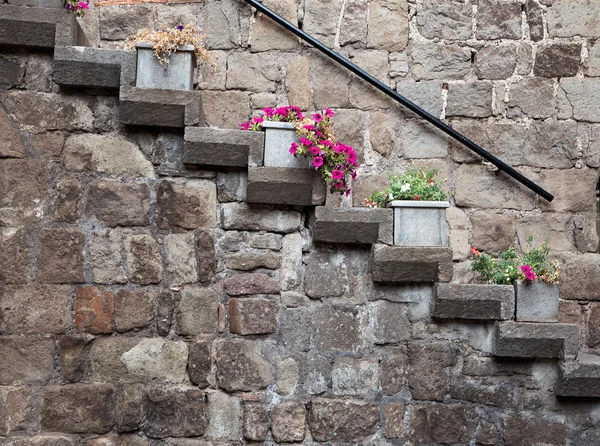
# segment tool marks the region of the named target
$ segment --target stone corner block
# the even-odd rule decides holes
[[[449,282],[452,278],[453,267],[452,262],[452,249],[444,247],[426,247],[378,246],[374,245],[372,253],[372,278],[374,282],[402,283],[435,282]]]
[[[319,172],[307,169],[271,167],[248,167],[247,203],[272,204],[281,204],[305,206],[320,205],[324,203],[326,196],[326,187]]]
[[[314,241],[318,242],[333,243],[372,244],[379,242],[391,245],[393,236],[393,211],[389,209],[347,208],[333,208],[320,206],[315,209],[315,220],[312,228]]]
[[[582,353],[579,353],[577,359],[572,361],[565,361],[560,364],[559,377],[554,389],[556,396],[573,397],[600,398],[600,356]]]
[[[435,306],[433,316],[440,319],[461,319],[484,320],[508,320],[514,318],[515,300],[513,285],[481,285],[461,284],[439,283],[436,288]]]

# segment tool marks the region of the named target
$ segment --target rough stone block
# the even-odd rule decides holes
[[[475,72],[480,79],[487,79],[494,80],[505,79],[509,77],[514,73],[517,62],[517,47],[511,43],[507,45],[495,45],[483,48],[476,53],[475,60]]]
[[[70,335],[62,337],[60,341],[61,361],[61,365],[63,376],[68,382],[72,383],[81,381],[84,377],[86,373],[90,343],[93,339],[93,336],[87,335]]]
[[[177,334],[187,336],[195,336],[203,334],[207,335],[211,335],[216,332],[218,324],[218,319],[219,299],[217,293],[213,290],[209,288],[195,287],[190,286],[183,289],[180,303],[176,313],[177,323]]]
[[[306,410],[303,402],[286,402],[275,405],[271,413],[271,429],[274,440],[278,442],[299,442],[303,441],[306,433]]]
[[[44,384],[52,377],[53,371],[53,363],[56,352],[56,346],[54,341],[47,338],[2,336],[0,339],[0,355],[3,359],[0,363],[0,385],[12,385],[28,383],[35,383]]]
[[[75,223],[79,218],[79,210],[82,197],[82,188],[80,184],[72,180],[64,180],[57,183],[56,188],[57,194],[55,200],[55,205],[54,214],[55,220],[68,223]]]
[[[259,298],[235,298],[229,300],[229,320],[231,333],[243,335],[275,333],[277,330],[277,321],[278,305],[276,301]]]
[[[120,94],[120,103],[119,118],[121,123],[129,125],[165,127],[170,128],[183,128],[187,126],[204,126],[204,120],[202,104],[202,93],[198,91],[147,89],[132,87],[121,87]]]
[[[451,117],[458,116],[467,117],[484,118],[492,115],[492,100],[493,86],[491,82],[485,81],[462,84],[453,84],[449,87],[446,112],[446,116]]]
[[[252,42],[251,51],[281,50],[286,51],[295,50],[298,46],[298,38],[265,16],[261,15],[257,17],[252,33]],[[284,0],[272,0],[265,3],[266,6],[296,26],[298,25],[298,15],[297,6],[292,2]],[[290,101],[291,104],[298,104],[294,101]]]
[[[403,403],[395,402],[389,402],[384,407],[384,425],[386,438],[393,438],[402,437],[404,434],[404,422],[405,406]]]
[[[529,440],[535,438],[536,442],[552,446],[556,446],[568,444],[567,437],[567,428],[563,422],[550,420],[539,417],[530,418],[525,416],[521,413],[508,413],[505,418],[503,435],[505,444],[514,444],[516,445],[529,442]]]
[[[457,45],[446,45],[434,43],[414,43],[412,53],[412,73],[416,80],[431,79],[460,79],[470,72],[471,68],[471,50]]]
[[[193,383],[202,388],[208,387],[208,376],[211,370],[212,360],[210,350],[210,343],[206,342],[197,342],[190,345],[188,368],[188,372]]]
[[[413,406],[412,413],[410,431],[410,436],[411,440],[418,444],[455,444],[468,442],[471,436],[470,406],[457,404],[433,404],[421,406]]]
[[[40,413],[40,424],[44,430],[80,434],[103,434],[111,431],[115,423],[114,415],[116,404],[116,391],[112,385],[86,385],[76,384],[65,386],[48,386],[43,389]]]
[[[581,62],[581,57],[582,45],[577,43],[573,44],[560,44],[550,44],[539,46],[536,52],[535,63],[533,72],[535,76],[547,77],[551,78],[558,77],[572,77],[576,75],[579,69]]]
[[[384,355],[380,364],[380,372],[381,388],[384,395],[393,395],[400,392],[405,385],[405,379],[407,364],[407,349],[403,345],[402,347],[394,348],[386,350],[386,354]]]
[[[83,232],[79,230],[69,229],[43,229],[40,238],[40,253],[38,259],[40,281],[47,283],[81,283],[85,281],[84,272],[84,258],[83,253],[85,242],[85,237]]]
[[[579,327],[573,324],[542,323],[496,322],[492,352],[495,356],[525,358],[556,358],[571,359],[577,356],[579,345]]]
[[[316,346],[318,351],[339,351],[354,352],[360,349],[365,342],[364,336],[366,317],[362,310],[358,308],[348,307],[324,307],[319,309],[316,315]]]
[[[408,4],[406,1],[390,2],[383,0],[376,0],[370,4],[369,13],[367,41],[367,47],[391,51],[400,51],[404,49],[408,43],[408,35],[409,31],[408,18]]]
[[[511,117],[521,117],[525,115],[534,118],[546,118],[555,116],[556,112],[556,106],[554,98],[554,80],[539,78],[524,78],[511,87],[511,93],[509,98],[507,115]]]
[[[420,400],[428,400],[443,401],[444,397],[450,392],[450,378],[449,369],[455,367],[461,355],[461,352],[458,347],[448,342],[414,342],[409,345],[408,354],[408,366],[409,371],[407,379],[413,399]],[[427,369],[427,373],[422,372]]]
[[[103,284],[125,283],[127,280],[125,275],[123,258],[122,253],[122,245],[121,234],[116,231],[107,231],[104,233],[93,233],[89,243],[90,259],[90,264],[94,283]]]
[[[231,90],[229,91],[203,91],[202,94],[204,108],[203,113],[205,117],[207,125],[222,128],[238,129],[239,123],[246,121],[251,114],[249,93],[246,91],[239,91]]]
[[[124,386],[119,393],[118,397],[117,416],[116,425],[118,433],[137,431],[140,427],[142,419],[143,390],[142,390],[141,386],[137,386]]]
[[[280,312],[279,318],[280,330],[282,336],[281,343],[287,348],[293,351],[300,351],[305,352],[310,351],[312,335],[314,328],[314,310],[311,308],[287,308]]]
[[[565,361],[560,365],[559,377],[554,389],[556,395],[567,397],[587,397],[600,398],[600,356],[583,353],[579,353],[576,360],[570,361]]]
[[[166,254],[165,259],[167,275],[171,286],[178,286],[190,283],[198,282],[195,235],[192,233],[184,234],[170,234],[165,237],[164,241]]]
[[[86,215],[95,217],[101,222],[110,227],[123,226],[147,226],[150,221],[150,191],[148,185],[144,184],[126,184],[114,182],[104,182],[90,186],[87,196],[86,205]]]
[[[216,341],[216,365],[217,369],[216,376],[218,386],[228,392],[237,391],[254,391],[264,389],[273,382],[273,368],[266,360],[262,358],[258,344],[254,342],[239,339]]]
[[[261,252],[251,251],[249,252],[239,252],[230,254],[225,257],[225,264],[227,268],[240,271],[250,271],[263,268],[265,269],[276,270],[280,268],[282,263],[282,256],[276,253],[270,252]]]
[[[433,247],[405,247],[396,246],[392,247],[373,247],[372,276],[374,282],[390,282],[399,283],[422,282],[449,282],[452,277],[452,252],[451,248]]]
[[[315,242],[372,244],[379,241],[388,244],[392,244],[393,218],[393,213],[391,209],[341,208],[317,207],[315,211],[315,220],[313,226],[313,238]]]
[[[381,300],[370,305],[374,326],[373,332],[375,344],[399,343],[408,340],[410,336],[410,323],[407,316],[407,306],[404,304],[395,303]]]
[[[32,284],[27,285],[7,285],[3,291],[0,286],[0,332],[5,333],[63,333],[71,327],[72,321],[69,309],[72,295],[71,287],[67,286]]]
[[[29,424],[33,407],[31,391],[25,387],[4,387],[0,389],[0,435],[10,435],[12,432],[25,431]]]
[[[291,210],[278,210],[273,208],[261,206],[250,206],[245,203],[226,203],[221,206],[222,225],[224,229],[231,230],[265,231],[279,233],[289,233],[294,232],[301,228],[301,216],[300,212]]]
[[[184,164],[192,164],[206,166],[233,167],[247,167],[251,159],[253,165],[262,165],[264,141],[264,133],[251,131],[208,128],[204,127],[197,128],[187,127],[185,131],[185,138],[183,160]]]
[[[153,236],[145,234],[133,235],[125,239],[125,244],[127,256],[127,261],[129,269],[129,281],[145,285],[161,282],[163,273],[161,247]]]
[[[472,37],[472,9],[467,4],[451,3],[439,0],[433,0],[424,4],[422,9],[417,16],[417,24],[420,34],[427,39],[466,40]]]
[[[19,230],[14,235],[5,237],[0,237],[0,279],[6,283],[25,283],[29,281],[29,276],[28,271],[30,252],[29,243],[27,239],[27,234],[25,230]]]
[[[599,116],[600,105],[599,101],[600,95],[600,80],[596,78],[564,78],[560,80],[558,94],[558,117],[564,119],[573,118],[579,121],[596,122],[600,122],[600,114]]]
[[[0,149],[0,158],[10,157],[21,158],[25,156],[25,147],[21,138],[21,134],[18,128],[3,108],[0,108],[0,130],[3,135],[3,143]],[[0,86],[0,90],[6,74],[2,66],[3,59],[0,59]]]
[[[332,372],[332,390],[334,395],[339,396],[359,396],[366,397],[375,395],[379,387],[379,365],[377,359],[363,359],[339,358],[334,361]]]
[[[600,13],[600,4],[583,0],[558,0],[551,3],[551,7],[548,8],[547,19],[548,32],[551,37],[570,37],[577,36],[595,38],[600,37],[600,23],[596,20]]]
[[[242,440],[242,408],[240,402],[241,398],[230,396],[225,393],[217,391],[208,393],[208,403],[209,427],[206,436],[212,439],[225,441],[227,440],[231,443]]]
[[[84,287],[76,289],[75,308],[75,316],[74,327],[77,333],[85,332],[95,334],[105,334],[112,333],[114,306],[114,293],[104,288],[96,287]]]
[[[434,318],[445,319],[499,320],[509,320],[514,316],[515,308],[515,298],[513,285],[473,285],[445,284],[441,283],[436,286],[435,308],[433,314]]]
[[[524,322],[558,322],[559,302],[559,292],[558,285],[544,282],[537,280],[531,283],[524,281],[515,281],[515,288],[516,312],[516,320]]]
[[[265,274],[255,273],[247,273],[245,274],[237,274],[229,278],[224,281],[224,288],[226,293],[231,296],[249,295],[258,294],[279,294],[280,290],[278,282],[274,280]]]
[[[522,34],[521,25],[521,4],[516,1],[485,0],[478,4],[476,20],[478,25],[475,35],[477,39],[487,40],[506,39],[520,39]]]
[[[359,442],[374,434],[379,424],[380,418],[380,409],[378,403],[369,403],[351,400],[342,400],[318,398],[312,400],[309,416],[309,425],[314,440],[321,442],[331,441],[342,442]]]
[[[197,180],[184,183],[169,181],[162,181],[159,185],[157,191],[157,201],[158,209],[157,224],[162,230],[171,227],[178,227],[186,229],[212,228],[216,220],[216,189],[213,181],[203,180]]]
[[[268,433],[268,415],[265,407],[260,404],[252,403],[246,403],[244,406],[244,439],[252,441],[263,441],[267,439]]]
[[[72,436],[65,435],[45,434],[28,436],[13,437],[6,441],[7,446],[76,446],[76,442]]]
[[[138,329],[146,328],[153,323],[156,311],[156,292],[144,289],[136,290],[119,290],[115,296],[114,317],[114,323],[115,331],[122,332]]]
[[[151,438],[182,437],[194,437],[204,435],[207,430],[209,421],[207,404],[204,392],[196,389],[165,389],[155,388],[147,391],[143,404],[143,410],[145,417],[145,421],[143,425],[143,431]]]
[[[272,204],[283,204],[304,206],[319,205],[324,203],[326,195],[326,185],[322,180],[320,172],[314,170],[276,167],[250,167],[248,171],[247,198],[247,203]]]

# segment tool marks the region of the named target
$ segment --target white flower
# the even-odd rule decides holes
[[[390,202],[391,201],[394,200],[393,195],[390,193],[388,198]]]
[[[401,188],[401,192],[405,192],[410,190],[410,184],[403,184]]]

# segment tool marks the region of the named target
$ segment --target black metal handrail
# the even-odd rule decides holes
[[[406,107],[410,110],[476,153],[522,184],[550,202],[554,199],[554,196],[538,185],[466,137],[452,128],[447,124],[387,86],[342,56],[280,16],[256,0],[243,0],[247,3],[322,52],[370,84]]]

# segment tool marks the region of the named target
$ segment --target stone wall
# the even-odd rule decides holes
[[[53,53],[3,47],[0,56],[0,445],[203,445],[302,442],[360,444],[592,445],[600,443],[597,402],[557,399],[554,390],[558,369],[556,361],[495,359],[491,353],[492,323],[432,319],[433,285],[375,285],[370,278],[370,248],[314,243],[308,225],[311,208],[248,206],[244,201],[244,174],[181,169],[183,132],[120,126],[118,98],[101,91],[62,89],[53,82]],[[528,236],[550,237],[553,254],[563,262],[560,321],[580,325],[580,352],[600,354],[600,268],[594,192],[600,165],[600,32],[598,4],[584,0],[480,1],[471,3],[444,1],[278,0],[265,3],[491,151],[557,195],[553,203],[544,202],[358,80],[235,0],[197,2],[95,7],[81,22],[92,44],[116,48],[127,35],[142,27],[194,22],[204,28],[218,67],[201,70],[199,81],[207,125],[232,129],[263,107],[292,103],[310,111],[328,106],[336,111],[336,136],[357,148],[363,165],[351,198],[328,197],[327,206],[357,206],[373,189],[386,184],[388,171],[399,172],[413,162],[437,167],[448,180],[452,206],[448,212],[455,282],[472,281],[467,255],[471,245],[492,252],[523,245]]]

